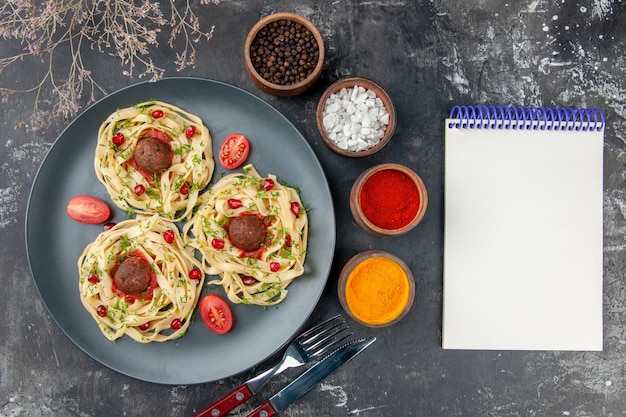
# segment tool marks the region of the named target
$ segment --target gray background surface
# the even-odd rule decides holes
[[[622,1],[429,1],[304,1],[294,4],[288,1],[223,1],[217,5],[192,4],[204,25],[216,25],[213,39],[197,43],[198,66],[176,73],[174,52],[166,46],[150,53],[157,64],[167,69],[166,76],[196,76],[223,81],[252,92],[278,109],[299,129],[315,151],[329,179],[337,217],[337,247],[329,281],[311,322],[341,311],[335,288],[339,271],[351,256],[365,249],[386,249],[405,260],[417,278],[416,302],[406,319],[392,327],[376,331],[350,324],[358,335],[378,337],[378,342],[283,413],[290,416],[572,416],[622,416],[626,414],[626,292],[625,275],[626,75],[626,7]],[[604,351],[598,352],[445,351],[441,349],[441,323],[443,228],[443,120],[454,104],[520,105],[601,107],[606,114],[604,194]],[[53,118],[49,128],[34,132],[13,127],[32,112],[33,96],[17,95],[0,106],[0,285],[0,305],[4,306],[0,343],[0,416],[188,416],[274,362],[275,357],[238,376],[210,384],[174,386],[152,384],[126,377],[100,365],[74,346],[50,317],[36,289],[27,264],[23,232],[28,194],[38,166],[67,121]],[[244,69],[242,48],[247,32],[260,17],[275,11],[295,11],[316,23],[325,39],[327,54],[323,75],[311,90],[295,98],[277,98],[264,94],[251,83]],[[355,75],[370,78],[388,89],[398,111],[398,125],[392,142],[379,153],[368,158],[349,160],[332,153],[323,145],[315,124],[315,107],[324,89],[338,78]],[[360,230],[350,215],[348,197],[351,184],[364,169],[381,162],[400,162],[420,173],[429,191],[429,208],[421,224],[409,234],[392,240],[373,237]],[[140,81],[123,75],[118,59],[87,51],[84,56],[98,82],[109,92]],[[0,87],[25,88],[34,85],[46,64],[25,58],[0,74]],[[231,414],[242,416],[298,374],[288,371],[264,388],[259,397]],[[1,57],[19,49],[19,43],[2,39],[0,43]],[[53,64],[59,68],[67,65],[60,53]],[[46,90],[40,98],[44,104],[54,99]]]

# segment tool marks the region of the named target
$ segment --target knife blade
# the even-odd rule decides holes
[[[270,417],[275,415],[280,411],[309,391],[315,386],[369,346],[377,339],[375,337],[370,339],[361,339],[345,344],[319,362],[314,365],[284,388],[251,412],[245,417]]]

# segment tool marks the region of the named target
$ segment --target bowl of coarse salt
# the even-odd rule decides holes
[[[317,107],[317,124],[322,139],[329,148],[338,154],[351,157],[365,157],[378,151],[388,143],[395,129],[396,123],[396,113],[393,103],[385,90],[373,81],[359,77],[348,77],[335,82],[322,94]]]

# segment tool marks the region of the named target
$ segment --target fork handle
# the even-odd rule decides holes
[[[248,387],[246,383],[244,383],[213,403],[193,415],[193,417],[220,417],[226,415],[232,410],[246,401],[254,395]]]

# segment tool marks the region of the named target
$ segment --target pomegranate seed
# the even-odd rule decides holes
[[[185,133],[186,137],[189,138],[193,137],[196,131],[196,127],[192,125],[191,125],[186,128]]]
[[[179,192],[184,195],[187,195],[189,191],[189,187],[188,187],[187,183],[183,183],[181,187],[180,188]]]
[[[290,209],[291,211],[296,217],[299,216],[301,209],[301,207],[299,203],[297,202],[292,202],[290,205]]]
[[[225,245],[225,243],[222,239],[214,238],[211,243],[214,249],[223,249]]]
[[[163,235],[164,238],[167,243],[172,244],[175,240],[175,235],[173,231],[172,230],[168,230],[164,232]]]
[[[125,139],[124,135],[120,132],[118,132],[113,136],[112,141],[116,146],[120,146],[124,143]]]
[[[96,309],[97,314],[101,317],[106,317],[107,315],[107,307],[103,305],[99,305]]]
[[[103,225],[103,230],[105,231],[109,230],[115,226],[117,224],[114,222],[108,222]]]
[[[271,262],[270,265],[270,270],[273,272],[277,272],[280,268],[280,264],[277,262]]]
[[[199,280],[201,277],[201,271],[197,268],[193,268],[189,273],[189,278],[193,280]]]
[[[242,207],[242,203],[241,200],[237,199],[229,199],[228,202],[228,206],[232,209],[236,209]]]
[[[181,320],[177,318],[171,322],[170,327],[173,330],[177,330],[181,328],[182,324]]]
[[[263,183],[262,188],[263,190],[267,191],[271,190],[274,186],[275,185],[273,180],[269,179],[265,179]]]
[[[89,276],[88,280],[91,284],[95,284],[99,282],[100,281],[98,277],[95,275],[93,274]]]
[[[285,239],[285,246],[287,247],[291,247],[292,245],[292,239],[290,235],[287,235]]]
[[[152,111],[151,116],[156,119],[160,118],[164,116],[164,114],[162,110],[157,109],[157,110]]]
[[[137,184],[134,188],[133,190],[136,195],[139,196],[145,193],[146,189],[144,185],[142,184]]]
[[[243,276],[242,278],[242,282],[246,285],[252,285],[258,282],[254,277],[250,276]]]
[[[144,331],[148,329],[150,325],[150,322],[145,322],[147,323],[142,324],[139,326],[137,327],[142,331]]]

